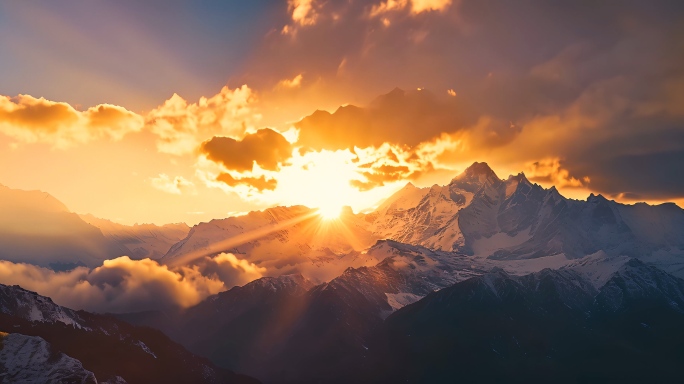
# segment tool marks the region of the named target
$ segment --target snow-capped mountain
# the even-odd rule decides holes
[[[368,215],[370,230],[380,237],[440,250],[503,261],[530,259],[559,255],[569,259],[576,259],[601,252],[608,257],[625,256],[636,257],[657,263],[667,270],[680,276],[684,275],[684,210],[673,204],[649,205],[644,204],[626,205],[610,201],[600,195],[591,195],[586,202],[562,197],[555,188],[547,189],[532,183],[521,173],[501,181],[485,163],[475,163],[445,186],[433,186],[426,193],[414,191],[412,196],[423,196],[413,208],[404,204],[400,210],[393,210],[383,207]],[[400,200],[413,188],[407,187],[388,200]]]
[[[40,337],[22,335],[23,334],[0,334],[0,341],[2,345],[0,352],[0,365],[2,369],[1,379],[3,383],[11,384],[42,383],[64,383],[97,384],[98,382],[93,373],[83,368],[81,362],[62,353],[54,350],[50,344]]]
[[[368,214],[355,214],[347,208],[337,220],[325,220],[314,210],[303,206],[279,207],[196,225],[159,260],[173,266],[188,265],[204,257],[227,251],[258,266],[268,276],[210,297],[191,308],[117,315],[118,319],[60,307],[47,298],[17,287],[0,286],[0,331],[41,337],[57,350],[81,362],[83,368],[100,378],[122,377],[129,382],[144,382],[152,377],[133,370],[116,370],[131,360],[143,361],[154,379],[183,377],[193,381],[246,380],[196,357],[158,332],[132,326],[126,322],[158,328],[182,345],[220,367],[246,373],[269,382],[449,381],[458,374],[467,381],[484,377],[489,381],[534,372],[527,380],[560,380],[569,368],[589,378],[615,376],[628,381],[631,374],[616,371],[620,358],[637,368],[642,364],[658,364],[665,382],[678,374],[662,361],[684,361],[675,349],[682,339],[677,327],[684,318],[684,211],[675,205],[623,205],[592,194],[585,202],[564,198],[555,188],[545,189],[520,174],[501,180],[485,163],[475,163],[445,186],[419,188],[409,184]],[[154,255],[185,233],[183,228],[124,227],[98,221],[108,241]],[[94,342],[116,351],[113,362],[106,362],[85,352]],[[650,354],[661,357],[656,361],[636,357]],[[488,372],[483,362],[493,364]],[[393,372],[385,367],[401,367]],[[579,376],[567,380],[583,381]]]
[[[616,315],[616,305],[621,305],[620,313],[632,313],[643,308],[652,309],[674,325],[684,319],[680,307],[684,281],[635,259],[615,261],[606,269],[608,276],[597,279],[582,269],[599,258],[556,270],[546,269],[531,274],[515,275],[495,267],[489,270],[475,268],[469,263],[470,257],[391,241],[381,241],[367,252],[387,255],[377,266],[350,268],[332,281],[315,286],[299,274],[265,278],[211,297],[182,313],[132,314],[122,318],[141,324],[160,328],[193,351],[209,358],[218,365],[245,372],[267,382],[342,382],[443,381],[459,372],[459,377],[492,380],[523,373],[512,367],[532,364],[540,374],[530,376],[529,380],[556,379],[566,372],[558,367],[575,359],[593,372],[616,374],[616,358],[634,359],[633,348],[650,354],[652,346],[639,344],[641,337],[670,346],[660,333],[633,336],[619,327],[636,325],[644,330],[663,332],[670,329],[655,322],[654,318],[630,317],[628,321]],[[604,344],[619,357],[595,355]],[[486,361],[493,365],[491,373],[483,367]],[[663,370],[663,378],[671,378],[672,371]],[[629,292],[616,294],[616,285]],[[423,373],[428,376],[414,376],[410,373]]]
[[[367,224],[362,215],[355,215],[349,210],[343,211],[339,220],[327,221],[319,216],[315,210],[301,206],[271,208],[261,211],[252,212],[244,216],[232,217],[198,224],[191,229],[186,238],[174,245],[162,259],[162,263],[192,263],[193,257],[214,255],[223,252],[233,253],[251,262],[258,262],[258,266],[268,268],[273,275],[301,273],[308,278],[320,281],[329,280],[338,275],[348,267],[378,263],[379,260],[368,260],[358,252],[375,243],[376,237],[365,228]]]
[[[684,338],[681,327],[684,316],[676,303],[681,303],[681,285],[684,281],[637,260],[632,260],[619,269],[600,290],[596,290],[591,282],[579,273],[569,270],[546,270],[522,277],[512,276],[500,270],[464,281],[429,295],[389,316],[371,347],[365,372],[360,379],[378,382],[450,382],[455,377],[467,382],[496,382],[508,380],[512,377],[528,382],[603,382],[608,379],[627,383],[654,382],[677,382],[682,378],[678,367],[684,360],[680,349]],[[614,311],[619,305],[620,313]]]
[[[173,246],[161,261],[165,263],[189,263],[193,256],[231,252],[266,269],[269,276],[298,273],[316,282],[329,281],[343,272],[346,268],[370,267],[385,259],[367,251],[377,240],[387,239],[436,251],[468,256],[478,268],[496,266],[517,274],[538,271],[546,267],[558,268],[589,256],[611,259],[618,257],[635,257],[656,264],[678,276],[684,276],[684,211],[672,203],[653,206],[643,204],[623,205],[592,194],[586,201],[568,199],[560,195],[555,188],[545,189],[531,182],[521,173],[502,180],[484,163],[474,163],[445,186],[435,185],[429,188],[419,188],[409,183],[369,214],[354,214],[348,210],[337,220],[327,222],[318,216],[314,210],[301,206],[272,208],[242,216],[216,220],[194,226],[185,238]]]
[[[636,259],[631,259],[618,269],[604,285],[596,299],[597,304],[605,311],[620,312],[644,305],[651,306],[665,306],[684,314],[684,280],[675,277],[655,267],[647,265]]]
[[[0,331],[10,333],[11,349],[0,349],[0,360],[5,364],[0,373],[13,378],[11,382],[26,382],[18,378],[40,373],[69,376],[73,374],[84,380],[75,382],[94,382],[92,374],[102,380],[106,379],[112,382],[122,382],[117,376],[130,383],[171,382],[226,383],[252,383],[252,379],[217,368],[208,361],[193,355],[158,331],[134,326],[113,317],[68,309],[57,305],[48,298],[15,286],[0,285]],[[33,367],[28,371],[22,367]],[[56,380],[52,382],[72,382]]]
[[[133,259],[140,259],[145,258],[158,259],[164,256],[172,246],[187,236],[190,229],[185,223],[168,224],[159,226],[152,224],[137,224],[130,226],[120,224],[107,220],[98,218],[92,215],[79,215],[84,221],[100,229],[105,237],[127,249],[128,251],[127,255]]]
[[[58,305],[53,302],[51,298],[39,295],[34,292],[26,290],[18,286],[8,286],[0,284],[0,313],[9,314],[20,319],[35,322],[41,322],[54,323],[58,322],[78,328],[85,328],[85,323],[84,319],[80,317],[76,311]]]

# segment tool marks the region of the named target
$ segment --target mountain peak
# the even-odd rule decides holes
[[[602,202],[606,202],[608,201],[602,194],[594,195],[592,192],[587,199],[587,202],[592,202],[597,203]]]
[[[496,185],[502,182],[486,162],[474,162],[474,163],[453,179],[451,184],[456,184],[460,188],[472,192],[474,192],[482,186],[486,184],[492,185]]]
[[[493,176],[498,178],[493,170],[489,166],[486,162],[475,162],[463,171],[458,177],[462,177],[463,176],[467,177],[484,176],[488,177]]]
[[[509,175],[508,180],[514,180],[518,182],[526,182],[531,184],[524,174],[524,172],[521,172],[516,175]]]
[[[243,288],[254,289],[267,289],[273,291],[273,292],[287,289],[291,289],[298,286],[306,290],[313,286],[312,282],[299,273],[283,275],[275,277],[263,277],[244,285]]]

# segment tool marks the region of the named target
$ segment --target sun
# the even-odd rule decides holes
[[[326,204],[318,207],[318,213],[323,219],[328,220],[333,220],[339,218],[342,210],[342,206],[337,204]]]

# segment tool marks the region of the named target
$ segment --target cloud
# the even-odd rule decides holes
[[[296,200],[295,186],[310,182],[305,173],[317,168],[308,160],[335,159],[321,168],[342,170],[347,185],[351,179],[354,189],[375,190],[403,180],[452,169],[477,160],[516,172],[525,168],[539,179],[578,191],[581,187],[612,195],[662,199],[683,197],[684,186],[672,174],[681,173],[681,155],[684,151],[684,102],[684,77],[682,5],[676,2],[628,2],[590,6],[582,2],[555,2],[550,4],[502,2],[495,6],[478,0],[357,0],[353,1],[289,0],[273,33],[266,34],[244,64],[245,73],[237,79],[250,87],[224,88],[216,95],[191,103],[176,94],[144,118],[147,128],[158,137],[159,151],[176,154],[198,154],[196,176],[207,184],[248,197],[258,195],[270,204]],[[80,112],[61,102],[2,100],[0,131],[20,142],[45,142],[61,148],[101,137],[119,138],[132,130],[127,122],[137,116],[119,107],[105,105]],[[287,136],[288,145],[274,133],[272,143],[253,139],[259,123],[256,107],[268,114],[269,124],[299,120]],[[371,98],[398,86],[412,91],[394,90],[368,103]],[[15,114],[16,105],[41,104]],[[292,154],[292,148],[302,146],[302,153]],[[286,34],[276,33],[286,23]],[[122,124],[102,123],[117,120]]]
[[[434,156],[426,152],[424,146],[409,149],[405,147],[384,144],[377,148],[373,147],[363,148],[355,148],[356,161],[358,177],[353,178],[350,182],[351,186],[361,191],[369,191],[396,182],[418,179],[424,172],[429,172],[433,170]]]
[[[454,132],[465,127],[469,121],[470,116],[467,110],[459,100],[454,98],[440,97],[427,90],[409,91],[395,89],[389,93],[378,97],[366,107],[359,107],[351,105],[341,107],[333,113],[318,111],[296,123],[295,127],[299,128],[299,140],[297,144],[306,148],[335,150],[357,147],[379,147],[385,143],[413,146],[439,137],[443,132]]]
[[[293,22],[302,26],[315,24],[318,17],[318,14],[315,8],[315,0],[288,0],[288,8],[291,13],[291,17]]]
[[[414,173],[409,172],[409,168],[406,166],[399,166],[383,165],[373,168],[373,171],[361,172],[361,174],[365,179],[365,181],[355,179],[350,181],[351,185],[362,191],[367,191],[379,187],[384,186],[386,183],[411,179],[415,173],[416,177],[420,172]]]
[[[236,178],[228,173],[221,173],[216,177],[216,181],[224,183],[230,187],[236,187],[242,185],[252,188],[260,192],[266,190],[273,190],[277,187],[277,182],[275,179],[271,178],[268,179],[263,175],[259,177],[246,177]]]
[[[179,95],[175,94],[161,105],[147,114],[146,123],[150,130],[159,137],[157,147],[160,152],[179,155],[195,152],[200,143],[216,135],[226,135],[240,137],[260,119],[260,115],[254,112],[252,105],[255,101],[255,96],[250,87],[244,86],[232,90],[225,85],[217,95],[209,97],[201,97],[197,103],[189,103]]]
[[[559,188],[570,187],[578,188],[581,187],[586,187],[591,181],[589,177],[585,176],[580,179],[570,176],[568,170],[562,168],[560,159],[556,158],[551,158],[533,162],[528,164],[526,168],[527,175],[530,180],[534,182],[538,182],[549,183]]]
[[[411,0],[411,12],[415,14],[428,11],[444,11],[452,5],[452,0]]]
[[[256,163],[261,169],[275,171],[292,156],[292,145],[278,132],[272,129],[264,128],[250,134],[245,135],[241,141],[227,137],[214,137],[202,144],[200,150],[208,159],[221,164],[227,169],[242,172],[252,171]]]
[[[390,12],[394,12],[402,10],[409,9],[411,14],[417,15],[423,12],[434,11],[444,11],[450,7],[452,3],[452,0],[387,0],[374,5],[373,5],[370,11],[370,17],[377,17]]]
[[[243,285],[256,279],[263,277],[267,272],[267,268],[260,267],[244,259],[237,258],[234,254],[228,253],[222,253],[212,258],[207,257],[200,261],[198,267],[203,276],[214,276],[223,282],[231,284],[225,286]]]
[[[228,192],[235,192],[247,199],[253,197],[255,193],[275,190],[278,184],[276,177],[292,157],[294,147],[281,133],[269,128],[265,128],[244,136],[242,140],[216,136],[202,144],[199,151],[201,155],[196,164],[197,176],[209,187],[216,187]]]
[[[298,144],[311,151],[377,149],[386,143],[409,155],[397,164],[377,158],[366,168],[358,168],[354,186],[368,189],[420,170],[455,168],[473,161],[488,161],[495,167],[516,172],[538,162],[534,177],[578,193],[585,189],[614,196],[639,196],[645,199],[675,199],[684,197],[684,189],[673,174],[681,173],[681,154],[684,150],[682,94],[684,86],[681,4],[674,2],[651,4],[632,2],[591,7],[581,2],[544,4],[503,2],[495,6],[476,0],[453,1],[368,0],[349,2],[320,2],[316,8],[317,22],[299,30],[296,36],[269,35],[256,53],[250,72],[256,84],[263,80],[265,89],[297,72],[317,81],[300,84],[297,103],[307,98],[326,107],[294,124],[300,131]],[[397,86],[415,91],[393,92],[367,104],[358,103]],[[386,173],[379,171],[382,165],[409,166],[409,173]],[[329,95],[338,95],[340,108],[331,109]],[[337,44],[329,49],[320,43],[333,38]],[[425,160],[418,147],[431,157]]]
[[[298,74],[298,75],[291,79],[285,79],[280,81],[276,87],[276,88],[285,89],[290,89],[299,88],[301,85],[303,79],[303,75],[302,74]]]
[[[152,186],[159,190],[167,193],[181,195],[185,189],[194,187],[195,184],[181,176],[177,176],[174,178],[162,173],[157,177],[150,179]]]
[[[223,253],[213,258],[204,258],[192,267],[171,268],[149,259],[132,260],[126,256],[104,261],[102,266],[92,269],[80,267],[68,272],[58,272],[27,264],[17,264],[6,261],[0,261],[0,280],[5,284],[16,284],[50,297],[58,304],[72,308],[100,312],[129,312],[177,307],[188,307],[196,304],[208,296],[225,290],[235,285],[241,285],[260,277],[265,270],[232,255]]]
[[[13,98],[6,96],[0,96],[0,132],[22,143],[49,143],[53,148],[64,149],[105,137],[115,140],[119,140],[128,133],[140,131],[143,126],[143,117],[118,106],[103,104],[92,107],[84,111],[78,111],[67,103],[50,101],[43,98],[36,98],[29,95],[20,95]]]
[[[589,159],[584,161],[577,158],[569,169],[573,172],[581,172],[591,178],[590,189],[612,196],[630,201],[658,200],[664,201],[682,198],[684,189],[684,180],[678,175],[682,174],[684,161],[684,149],[669,150],[664,149],[660,151],[654,150],[641,153],[632,153],[608,154],[598,162],[593,162]],[[678,137],[679,143],[684,143],[684,133],[680,131],[676,136],[671,132],[663,134],[663,139]],[[597,151],[609,151],[607,142],[595,147]]]

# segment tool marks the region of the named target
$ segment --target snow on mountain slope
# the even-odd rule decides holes
[[[469,249],[471,242],[482,237],[488,237],[496,233],[499,227],[496,221],[496,213],[500,203],[499,190],[507,187],[485,163],[475,163],[445,186],[433,185],[414,207],[403,207],[402,211],[377,210],[367,216],[373,221],[369,228],[380,237],[446,251]]]
[[[456,214],[473,195],[464,191],[451,191],[448,186],[444,187],[434,185],[426,192],[414,207],[399,209],[378,210],[368,215],[368,219],[372,221],[369,229],[379,237],[419,245],[429,246],[436,249],[451,249],[451,244],[463,239],[458,226],[450,225],[456,219]],[[442,229],[442,233],[436,236],[436,232]]]
[[[378,207],[375,211],[381,214],[386,214],[387,212],[402,211],[415,207],[428,192],[430,188],[418,188],[410,182],[401,189],[389,197],[381,204]]]
[[[605,285],[608,280],[626,263],[632,258],[625,256],[617,256],[611,257],[607,255],[602,250],[596,253],[579,259],[575,259],[562,266],[561,269],[568,269],[573,270],[585,276],[591,282],[594,287],[598,289]]]
[[[97,384],[98,382],[93,373],[85,369],[80,361],[54,350],[52,346],[42,338],[13,333],[1,335],[0,360],[0,378],[3,383],[41,384],[54,383]]]
[[[38,295],[16,286],[0,285],[0,331],[40,337],[59,351],[80,361],[85,369],[93,372],[97,377],[111,379],[110,382],[117,382],[116,376],[120,376],[130,383],[182,382],[203,383],[254,383],[252,379],[238,375],[232,372],[216,368],[208,361],[192,354],[159,331],[148,328],[134,326],[111,316],[73,310],[55,305],[50,298]]]
[[[211,255],[223,252],[229,252],[267,269],[271,275],[302,273],[307,277],[319,281],[328,280],[338,275],[349,266],[357,266],[375,263],[379,260],[369,260],[359,252],[373,244],[377,238],[366,229],[367,224],[362,215],[355,215],[348,209],[343,211],[338,220],[325,220],[312,209],[301,206],[271,208],[241,216],[212,221],[194,226],[183,240],[173,246],[161,261],[170,264],[189,255]]]
[[[371,297],[385,294],[382,301],[386,301],[393,311],[418,300],[431,292],[477,276],[481,276],[491,271],[501,270],[512,277],[538,274],[547,269],[558,270],[562,274],[571,273],[581,275],[598,290],[622,265],[628,261],[629,257],[609,258],[598,254],[579,259],[568,259],[563,254],[542,258],[514,260],[494,260],[483,258],[475,258],[461,254],[436,250],[397,242],[390,240],[382,240],[368,250],[367,254],[382,261],[375,266],[365,268],[382,277],[383,284],[373,286],[378,281],[371,279],[366,282],[362,279],[352,284],[364,292],[370,292]],[[357,274],[361,268],[348,270],[334,281]],[[381,287],[393,287],[389,289]]]
[[[83,319],[78,315],[76,311],[57,305],[49,297],[41,296],[34,292],[26,290],[18,286],[9,286],[0,284],[0,313],[9,314],[25,320],[39,322],[58,322],[80,328],[86,327]]]
[[[364,252],[379,239],[385,239],[485,261],[470,261],[479,268],[496,266],[517,274],[536,272],[546,267],[559,268],[590,255],[607,259],[609,264],[619,256],[640,258],[684,278],[684,210],[672,204],[653,206],[638,204],[632,206],[620,204],[592,194],[586,201],[568,199],[560,195],[554,187],[547,189],[532,183],[521,173],[502,180],[484,163],[474,163],[447,185],[418,188],[410,184],[391,196],[372,213],[355,215],[348,209],[338,220],[324,221],[312,210],[303,206],[273,208],[243,216],[216,220],[193,227],[185,238],[173,246],[162,260],[166,263],[181,262],[186,255],[230,252],[267,270],[268,277],[297,272],[316,282],[330,281],[348,268],[371,267],[384,260],[377,252]],[[228,240],[226,247],[214,246]]]
[[[79,215],[84,221],[100,229],[105,237],[125,248],[129,250],[128,256],[134,259],[140,259],[145,258],[158,259],[164,256],[172,246],[186,237],[190,229],[185,223],[169,224],[159,226],[152,224],[137,224],[130,226],[119,224],[108,220],[97,218],[91,215]]]
[[[585,201],[572,200],[561,196],[555,188],[545,189],[529,182],[522,173],[501,181],[485,163],[474,163],[445,187],[433,186],[414,207],[404,207],[398,213],[379,209],[367,215],[370,230],[379,237],[422,246],[435,250],[449,251],[493,260],[510,261],[540,258],[548,259],[550,266],[561,267],[554,257],[576,259],[601,252],[607,257],[627,256],[640,258],[654,263],[679,276],[684,276],[684,210],[673,204],[654,206],[644,204],[624,205],[593,194]]]
[[[365,359],[373,382],[452,382],[455,377],[464,382],[506,382],[512,377],[527,382],[566,382],[603,381],[607,378],[620,383],[679,382],[684,355],[680,352],[684,337],[681,326],[684,315],[679,308],[683,281],[633,258],[611,277],[609,282],[599,291],[579,273],[569,270],[546,270],[526,276],[512,276],[500,270],[464,281],[434,293],[393,313],[384,322],[384,333],[379,333],[378,342],[370,345],[370,353]]]
[[[616,271],[601,289],[596,299],[598,305],[607,310],[615,312],[630,308],[638,307],[646,303],[650,306],[656,303],[669,307],[677,312],[684,313],[684,280],[673,276],[656,267],[644,263],[636,259],[631,259]]]

